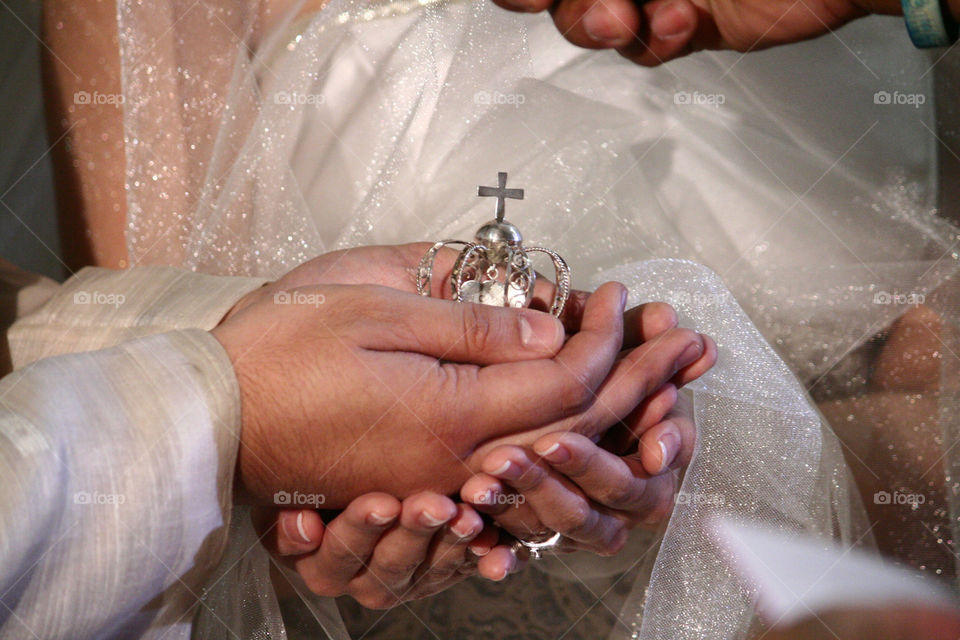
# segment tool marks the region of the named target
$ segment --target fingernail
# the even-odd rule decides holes
[[[563,328],[559,321],[551,315],[545,313],[531,312],[521,312],[519,315],[520,335],[523,346],[539,350],[554,350],[559,348],[562,344]]]
[[[375,526],[384,526],[388,524],[393,521],[396,517],[396,515],[389,515],[389,516],[376,513],[377,512],[371,512],[367,517],[367,521],[371,524]]]
[[[493,476],[505,479],[513,479],[519,476],[520,472],[519,467],[507,459],[499,468],[490,472]]]
[[[303,522],[304,512],[300,511],[297,515],[296,520],[296,526],[299,534],[303,542],[310,543],[312,542],[311,538],[307,535]]]
[[[663,38],[670,38],[679,36],[685,34],[692,26],[687,12],[680,7],[683,0],[674,0],[659,7],[655,12],[651,19],[650,27],[651,31],[656,37]]]
[[[679,452],[681,442],[679,436],[671,430],[662,434],[658,439],[658,443],[661,454],[661,462],[659,472],[662,473],[667,470],[676,458]]]
[[[420,522],[426,526],[433,528],[441,526],[450,520],[450,517],[438,517],[428,511],[424,511],[420,516]]]
[[[675,369],[680,370],[696,361],[703,354],[704,346],[702,338],[698,336],[697,341],[689,345],[681,354],[678,358],[675,364]]]
[[[621,293],[621,312],[625,311],[628,297],[628,291],[624,286]]]
[[[518,561],[515,553],[512,549],[509,557],[510,559],[501,576],[492,580],[498,582],[504,580],[508,576],[515,570]]]
[[[479,557],[483,557],[490,553],[491,549],[489,546],[483,545],[468,545],[468,549],[475,555]]]
[[[469,526],[465,531],[456,527],[451,527],[451,532],[461,540],[468,538],[474,535],[476,530],[475,526]]]
[[[584,29],[588,36],[597,42],[610,43],[615,43],[622,40],[622,24],[612,12],[601,1],[595,4],[584,14],[583,21]]]
[[[537,454],[552,463],[559,464],[567,461],[570,457],[569,451],[558,442],[543,451],[535,450]]]

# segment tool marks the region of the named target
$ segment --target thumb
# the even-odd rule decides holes
[[[462,303],[406,294],[396,297],[393,315],[382,331],[373,332],[362,346],[382,350],[412,351],[449,361],[482,365],[552,357],[563,347],[565,333],[561,322],[550,314],[530,309],[518,309],[470,303]]]

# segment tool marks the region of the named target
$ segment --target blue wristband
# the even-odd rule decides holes
[[[958,22],[954,19],[946,5],[946,0],[901,0],[902,8],[908,32],[914,45],[919,48],[929,48],[950,46],[958,40]]]

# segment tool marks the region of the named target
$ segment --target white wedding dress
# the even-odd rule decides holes
[[[345,627],[331,601],[276,598],[267,578],[269,561],[240,517],[232,547],[200,618],[201,637],[307,637],[319,623],[330,637],[401,638],[743,638],[755,627],[750,590],[728,570],[709,530],[719,514],[763,522],[786,531],[830,537],[846,545],[871,545],[874,534],[841,451],[880,450],[866,462],[886,490],[936,493],[936,509],[905,512],[897,527],[905,542],[900,559],[952,579],[954,502],[942,489],[956,458],[948,447],[958,426],[955,390],[944,388],[914,394],[935,404],[939,420],[904,425],[878,417],[826,425],[809,396],[870,410],[869,353],[873,338],[908,308],[898,301],[919,295],[944,318],[943,380],[956,370],[956,294],[948,283],[957,266],[957,230],[937,216],[930,60],[910,48],[901,24],[879,19],[859,23],[813,42],[749,55],[702,53],[655,70],[634,67],[613,54],[578,50],[562,40],[547,16],[511,15],[486,2],[406,0],[377,4],[335,0],[319,9],[300,2],[249,3],[167,1],[118,3],[125,100],[129,244],[132,264],[169,263],[215,273],[275,276],[316,254],[357,245],[464,238],[491,216],[492,204],[475,193],[504,170],[527,199],[508,204],[508,215],[529,241],[561,252],[581,289],[615,278],[630,287],[632,303],[658,298],[677,306],[684,324],[716,337],[721,359],[712,373],[691,386],[700,439],[669,525],[656,536],[637,534],[628,549],[612,560],[578,554],[546,561],[500,585],[471,580],[439,596],[382,614],[343,603]],[[884,448],[899,432],[914,433],[945,460],[928,486],[905,485],[916,451]],[[897,104],[897,95],[925,96],[921,106]]]

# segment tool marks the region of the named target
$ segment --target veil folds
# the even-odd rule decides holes
[[[718,339],[720,363],[691,389],[700,439],[668,527],[653,540],[641,536],[629,562],[561,557],[517,579],[526,588],[464,586],[402,611],[442,636],[477,637],[518,626],[503,610],[528,608],[520,626],[540,634],[653,638],[744,638],[753,624],[750,589],[728,573],[706,530],[718,514],[765,522],[788,532],[827,536],[848,545],[870,544],[873,536],[846,462],[864,467],[883,491],[929,492],[931,509],[903,513],[904,561],[955,576],[952,547],[922,531],[949,532],[956,506],[943,481],[952,471],[957,392],[943,385],[916,393],[936,417],[906,425],[876,417],[867,356],[875,337],[910,307],[900,300],[922,300],[942,318],[941,380],[956,380],[956,294],[949,280],[957,268],[956,229],[937,215],[931,59],[911,49],[900,25],[879,18],[861,22],[813,42],[754,54],[702,53],[655,70],[637,68],[611,54],[580,51],[564,42],[545,16],[512,15],[481,2],[332,2],[321,8],[291,2],[118,2],[124,93],[128,202],[128,243],[132,264],[168,263],[214,273],[274,276],[320,253],[354,246],[469,236],[490,214],[472,192],[503,169],[527,199],[511,206],[511,218],[532,241],[558,250],[572,266],[576,287],[616,279],[628,285],[633,303],[660,298],[678,307],[683,323]],[[243,621],[263,637],[297,636],[276,598],[265,596],[267,564],[246,522],[238,519],[234,548],[244,552],[226,564],[199,624],[213,638]],[[555,596],[557,613],[533,618],[546,601],[533,595],[567,590],[610,611],[604,629],[576,623],[584,610],[563,611],[575,598]],[[310,611],[297,620],[319,622],[332,638],[345,634],[327,603],[303,595]],[[899,433],[918,431],[932,444],[920,460]],[[810,396],[856,418],[825,422]],[[913,464],[917,472],[889,476],[890,457]],[[899,95],[925,97],[903,105]],[[939,457],[935,473],[923,473]]]

